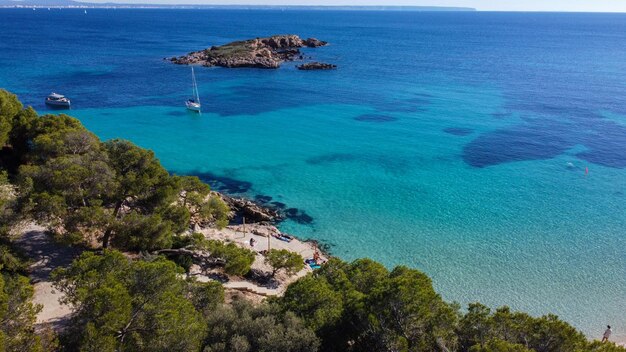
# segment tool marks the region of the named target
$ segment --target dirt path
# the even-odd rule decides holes
[[[45,324],[62,325],[71,313],[70,307],[62,304],[59,301],[63,296],[60,292],[54,289],[50,280],[50,273],[55,269],[59,267],[65,267],[69,265],[75,257],[82,252],[78,249],[61,245],[56,243],[46,233],[44,228],[36,225],[29,225],[25,229],[22,235],[16,242],[16,243],[34,263],[30,267],[30,277],[33,283],[34,289],[34,303],[43,305],[43,309],[37,316],[37,324]]]

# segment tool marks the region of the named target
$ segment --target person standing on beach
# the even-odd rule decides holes
[[[608,342],[608,340],[612,332],[611,327],[612,326],[608,325],[606,330],[605,331],[603,335],[602,341],[600,342]]]

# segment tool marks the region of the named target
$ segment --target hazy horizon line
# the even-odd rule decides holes
[[[249,3],[233,4],[207,3],[194,2],[181,4],[169,2],[156,2],[152,3],[148,2],[119,2],[103,0],[98,1],[80,0],[61,0],[54,6],[55,0],[51,0],[49,4],[45,4],[46,1],[36,0],[32,2],[28,0],[0,0],[0,8],[31,7],[78,7],[74,5],[68,5],[67,2],[73,2],[82,7],[101,8],[123,7],[126,8],[196,8],[200,7],[207,8],[248,8],[252,9],[273,8],[277,8],[288,9],[293,8],[322,9],[374,9],[385,10],[385,9],[402,11],[404,9],[409,11],[413,9],[418,10],[422,9],[424,10],[428,9],[446,11],[471,12],[518,12],[522,13],[526,12],[539,13],[611,13],[622,14],[626,12],[621,10],[613,11],[587,9],[583,10],[573,9],[556,9],[552,10],[540,9],[486,9],[478,7],[467,6],[423,5],[406,5],[396,4],[392,5],[378,4],[353,5],[335,4],[253,4]]]

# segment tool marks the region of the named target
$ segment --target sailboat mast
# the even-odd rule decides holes
[[[193,66],[191,67],[192,71],[192,79],[193,89],[192,93],[194,96],[195,101],[199,104],[200,102],[199,98],[199,94],[196,81],[195,74]]]
[[[196,92],[195,87],[196,89],[195,81],[195,77],[194,70],[193,66],[191,66],[192,76],[192,96],[195,100],[196,96]]]

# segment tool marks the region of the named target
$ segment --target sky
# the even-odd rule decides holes
[[[626,0],[82,0],[90,2],[148,3],[153,4],[205,4],[228,5],[339,5],[348,5],[361,6],[365,5],[406,6],[450,6],[471,7],[485,11],[572,11],[595,12],[626,12]]]

